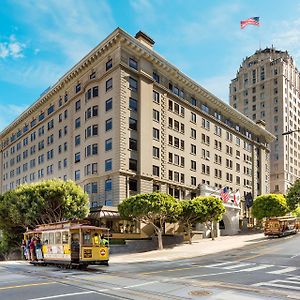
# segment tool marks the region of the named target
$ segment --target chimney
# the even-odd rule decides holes
[[[153,49],[153,45],[155,44],[154,40],[153,40],[147,35],[143,32],[141,31],[139,31],[135,36],[136,39],[138,40],[144,45],[150,49]]]

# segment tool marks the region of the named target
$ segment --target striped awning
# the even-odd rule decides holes
[[[105,209],[102,207],[103,208],[93,211],[90,212],[89,217],[93,219],[115,219],[119,218],[120,220],[120,215],[118,211],[116,211]]]

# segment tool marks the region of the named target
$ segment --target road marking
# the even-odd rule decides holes
[[[238,264],[235,264],[237,265],[223,267],[223,269],[230,269],[228,270],[233,269],[234,269],[242,267],[252,265],[249,263],[242,263]]]
[[[142,275],[147,275],[160,273],[167,272],[173,272],[177,271],[188,270],[198,268],[202,268],[207,266],[203,266],[199,265],[197,266],[190,267],[180,268],[170,269],[155,271],[147,272],[139,273]]]
[[[269,274],[281,274],[291,272],[297,270],[297,268],[295,267],[289,267],[279,270],[267,272]]]
[[[296,254],[298,255],[295,255],[289,258],[291,258],[292,259],[299,256],[300,254]]]
[[[181,277],[181,279],[197,278],[200,277],[216,276],[220,275],[229,274],[241,272],[241,270],[233,270],[235,271],[230,271],[217,273],[209,274],[196,275],[186,276]]]
[[[52,299],[64,297],[69,297],[79,295],[89,294],[96,293],[95,291],[88,291],[84,292],[79,292],[75,293],[63,294],[51,296],[42,297],[38,298],[33,298],[27,300],[37,300]]]
[[[234,263],[237,263],[234,261],[228,261],[226,262],[218,263],[216,264],[208,265],[205,267],[217,267],[226,265]]]
[[[106,289],[104,289],[96,290],[99,292],[105,292],[113,290],[129,289],[131,288],[143,286],[152,284],[157,283],[159,282],[157,281],[150,281],[152,282],[147,282],[139,284],[131,285],[130,286],[118,287]]]
[[[22,285],[8,286],[4,287],[0,287],[0,290],[12,289],[17,288],[22,288],[34,286],[45,285],[53,284],[57,284],[59,282],[43,282],[41,283],[35,283]]]
[[[257,284],[252,284],[252,286],[267,286],[283,288],[287,289],[298,290],[300,291],[300,286],[298,287],[294,285],[282,284],[279,283],[290,283],[295,284],[296,282],[285,280],[272,280],[274,281],[265,282],[255,283]],[[299,284],[298,282],[297,284]]]
[[[261,265],[254,267],[241,270],[241,271],[245,272],[249,272],[263,269],[271,267],[275,266],[274,265],[270,265],[266,264],[265,265]]]

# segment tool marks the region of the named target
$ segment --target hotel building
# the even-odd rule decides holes
[[[25,182],[29,183],[51,178],[72,179],[89,194],[91,207],[108,206],[117,206],[121,200],[131,195],[159,190],[170,194],[180,199],[189,199],[201,193],[201,188],[209,186],[217,191],[226,186],[232,191],[239,189],[241,194],[251,192],[253,196],[269,192],[269,144],[275,137],[264,129],[263,123],[257,124],[213,95],[183,73],[153,50],[154,41],[140,31],[134,38],[119,28],[112,33],[62,77],[12,123],[0,133],[0,175],[0,192],[3,193]]]

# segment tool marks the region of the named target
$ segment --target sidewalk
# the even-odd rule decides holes
[[[222,252],[237,248],[243,247],[258,243],[267,240],[267,238],[265,238],[263,233],[256,233],[252,234],[241,234],[233,236],[222,236],[215,239],[214,241],[210,239],[203,239],[195,242],[191,245],[186,243],[174,247],[161,250],[155,250],[141,253],[119,254],[112,254],[110,257],[110,263],[134,262],[157,261],[166,261],[178,259],[182,259]]]

